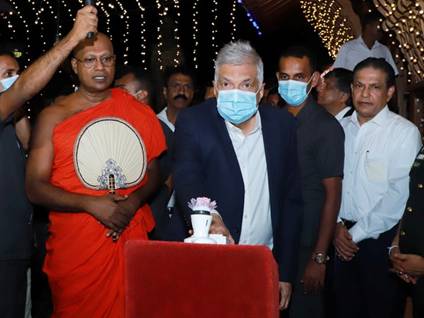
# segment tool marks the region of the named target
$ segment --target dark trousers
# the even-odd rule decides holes
[[[23,318],[25,315],[26,294],[27,288],[27,270],[29,265],[29,261],[23,260],[0,260],[0,317],[5,318]]]
[[[352,260],[347,262],[343,261],[336,257],[334,264],[334,288],[336,305],[335,309],[337,318],[374,318],[378,317],[385,318],[397,318],[402,317],[402,291],[400,282],[396,275],[390,272],[390,262],[388,257],[387,248],[391,244],[396,231],[396,227],[380,235],[379,239],[367,239],[358,243],[359,250]]]
[[[298,268],[299,270],[297,275],[296,282],[294,283],[292,296],[289,308],[289,318],[317,318],[324,317],[324,289],[318,293],[314,294],[305,294],[304,291],[303,284],[301,282],[307,264],[311,258],[313,250],[310,248],[300,248],[298,258]]]

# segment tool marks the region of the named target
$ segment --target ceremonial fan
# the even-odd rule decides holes
[[[74,147],[74,163],[77,174],[82,183],[89,188],[94,189],[107,189],[113,194],[115,189],[126,188],[137,184],[143,179],[147,166],[146,149],[143,141],[136,130],[128,123],[119,118],[109,117],[95,120],[86,125],[79,134]]]

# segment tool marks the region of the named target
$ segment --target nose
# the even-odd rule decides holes
[[[104,66],[101,60],[102,59],[96,58],[95,64],[94,68],[97,70],[103,70],[104,68]]]
[[[364,97],[368,97],[370,94],[369,87],[366,87],[366,86],[362,88],[361,92],[361,96]]]

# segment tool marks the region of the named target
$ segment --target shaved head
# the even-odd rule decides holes
[[[82,41],[76,46],[72,52],[72,56],[79,58],[81,58],[81,52],[82,52],[93,47],[95,43],[95,42],[102,41],[100,42],[105,42],[105,45],[110,47],[109,48],[113,54],[113,45],[111,41],[107,35],[103,33],[99,32],[97,33],[96,33],[95,37],[90,39],[86,39]]]

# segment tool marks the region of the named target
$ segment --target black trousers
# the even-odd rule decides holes
[[[347,262],[343,261],[338,258],[334,259],[334,285],[336,318],[374,318],[378,317],[385,318],[397,318],[402,317],[403,305],[403,297],[401,283],[394,273],[389,272],[390,266],[387,249],[391,244],[396,231],[396,227],[380,235],[378,239],[367,239],[358,243],[359,250],[352,260]]]
[[[27,288],[27,270],[30,262],[26,260],[0,260],[0,317],[5,318],[23,318],[25,315],[26,294]]]

